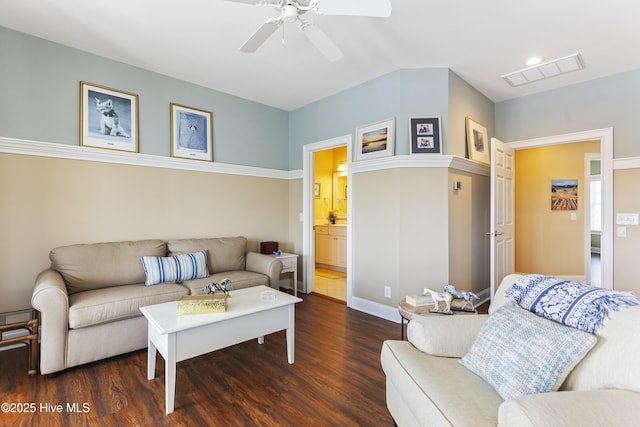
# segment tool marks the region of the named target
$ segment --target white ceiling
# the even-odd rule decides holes
[[[92,53],[285,110],[292,110],[397,69],[447,67],[495,102],[556,88],[640,67],[640,2],[636,0],[543,0],[529,1],[507,0],[392,0],[391,18],[305,15],[322,29],[344,53],[345,57],[337,62],[327,62],[293,23],[285,26],[285,44],[281,44],[280,29],[254,54],[241,53],[238,49],[266,19],[278,16],[274,9],[220,0],[0,0],[0,25]],[[510,86],[499,76],[525,67],[526,58],[535,54],[550,60],[578,52],[582,54],[586,69],[516,88]]]

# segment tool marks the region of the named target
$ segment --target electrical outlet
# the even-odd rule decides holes
[[[385,286],[384,289],[384,296],[387,298],[391,298],[391,287],[389,286]]]

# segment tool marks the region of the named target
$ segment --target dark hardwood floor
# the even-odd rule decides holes
[[[5,412],[4,406],[0,418],[2,426],[76,426],[80,425],[121,426],[137,425],[218,426],[370,426],[393,425],[385,400],[385,377],[380,365],[380,350],[384,339],[400,339],[400,325],[350,309],[344,305],[312,295],[301,295],[304,301],[296,305],[296,360],[292,366],[287,363],[285,333],[281,332],[266,337],[263,346],[254,340],[179,363],[177,371],[175,413],[165,415],[164,380],[164,359],[158,354],[156,365],[156,378],[150,381],[146,379],[147,352],[144,350],[70,369],[55,377],[27,376],[27,348],[21,348],[0,352],[0,403],[35,404],[35,412],[17,413]],[[47,412],[46,404],[63,406],[61,413]],[[73,403],[79,411],[69,410]]]

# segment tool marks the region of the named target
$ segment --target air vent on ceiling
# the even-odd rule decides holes
[[[515,87],[552,77],[566,73],[579,70],[585,67],[579,52],[571,55],[543,63],[517,71],[500,76],[512,86]]]

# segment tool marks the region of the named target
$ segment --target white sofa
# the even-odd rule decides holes
[[[381,363],[386,376],[386,392],[387,406],[395,422],[399,426],[567,426],[640,426],[640,304],[610,312],[610,316],[596,332],[596,343],[570,372],[557,391],[525,395],[506,400],[487,382],[460,363],[461,358],[467,355],[483,325],[501,307],[507,303],[504,293],[522,276],[513,274],[505,277],[496,293],[487,315],[424,316],[410,321],[407,333],[408,341],[384,341],[381,353]],[[545,322],[555,322],[540,317]],[[529,314],[527,310],[517,307]]]
[[[32,305],[41,315],[41,345],[40,374],[53,374],[68,368],[147,347],[147,322],[138,309],[143,306],[178,300],[184,295],[203,294],[205,286],[228,277],[231,281],[229,290],[261,285],[271,286],[278,289],[282,263],[276,258],[247,250],[248,240],[242,237],[167,240],[149,240],[70,245],[53,249],[50,253],[51,267],[38,274],[32,296]],[[167,279],[153,285],[145,286],[149,278],[141,260],[142,256],[157,259],[193,253],[206,250],[207,276],[177,283]],[[200,265],[202,272],[206,268]]]

